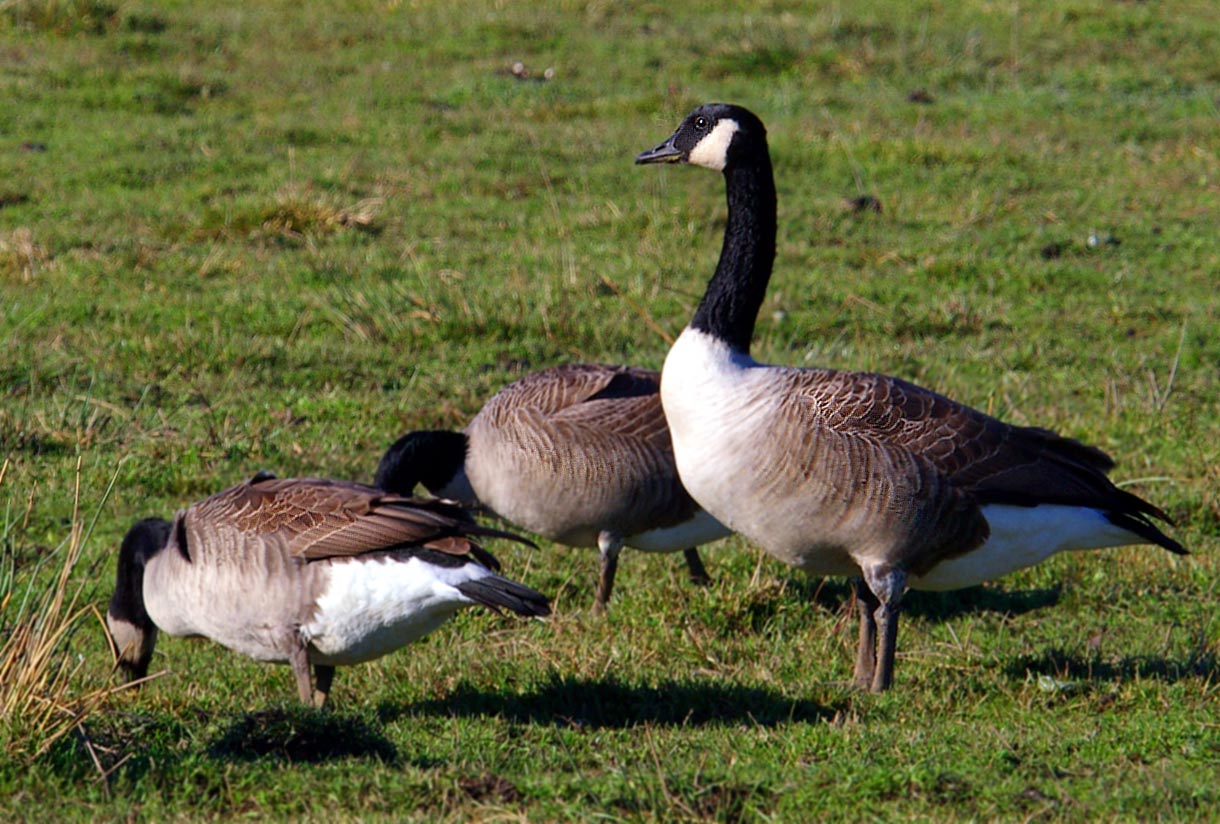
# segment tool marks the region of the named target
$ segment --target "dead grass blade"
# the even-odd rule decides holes
[[[624,292],[615,284],[603,275],[600,279],[604,286],[625,302],[645,323],[652,330],[666,342],[671,347],[676,339],[657,322],[649,311],[629,295]]]
[[[87,615],[97,614],[93,605],[80,605],[86,580],[74,574],[98,515],[86,526],[81,516],[80,501],[81,462],[78,458],[74,494],[72,524],[69,536],[52,554],[27,569],[18,570],[13,553],[17,538],[7,523],[0,538],[5,562],[0,577],[0,696],[0,749],[10,758],[34,759],[48,751],[56,742],[77,727],[113,693],[123,686],[106,686],[81,692],[77,687],[78,675],[84,665],[84,657],[73,653],[69,642]],[[59,567],[48,580],[47,561],[59,555]],[[117,478],[117,470],[98,505],[99,513]],[[8,462],[0,470],[0,488],[2,490]]]

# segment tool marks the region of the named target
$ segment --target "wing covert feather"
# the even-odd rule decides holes
[[[461,508],[442,502],[407,498],[351,482],[312,478],[280,479],[259,477],[224,491],[191,507],[192,520],[199,528],[230,532],[269,544],[281,543],[290,555],[307,561],[354,556],[414,547],[425,547],[457,556],[468,556],[495,570],[499,564],[473,539],[477,536],[495,536],[523,540],[509,533],[476,525]]]

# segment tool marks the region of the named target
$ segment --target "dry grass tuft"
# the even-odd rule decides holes
[[[80,515],[80,467],[78,463],[71,532],[64,543],[44,559],[23,569],[18,567],[15,554],[16,534],[23,529],[33,502],[28,499],[24,516],[3,525],[0,535],[0,683],[0,748],[8,758],[31,760],[47,752],[57,741],[77,727],[113,693],[123,687],[109,686],[82,691],[77,688],[76,678],[85,660],[71,651],[71,639],[88,617],[98,613],[92,605],[81,605],[86,576],[73,575],[92,526],[86,528]],[[61,566],[49,577],[42,574],[47,560],[59,556]],[[7,460],[0,468],[0,490],[3,486],[9,464]]]
[[[120,18],[116,5],[100,0],[8,0],[0,4],[0,10],[11,26],[31,31],[66,36],[81,34],[99,35],[114,27]]]
[[[381,232],[376,216],[383,199],[375,197],[365,198],[351,205],[340,205],[327,196],[289,186],[277,196],[273,203],[251,205],[228,212],[211,216],[195,234],[200,239],[243,238],[247,240],[293,246],[331,235],[344,230],[353,230],[375,235]]]
[[[318,198],[312,198],[294,195],[282,196],[277,204],[263,213],[257,233],[268,236],[317,234],[322,235],[344,228],[376,232],[375,211],[380,202],[377,198],[363,200],[351,207],[342,207]]]
[[[24,226],[14,230],[6,237],[0,237],[0,278],[27,283],[31,282],[41,269],[49,260],[49,255],[34,240],[32,231]]]

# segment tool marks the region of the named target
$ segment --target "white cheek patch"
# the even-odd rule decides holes
[[[688,161],[690,164],[704,167],[717,171],[723,171],[727,163],[727,153],[734,134],[741,129],[736,120],[724,119],[719,121],[710,133],[697,143],[690,153]]]

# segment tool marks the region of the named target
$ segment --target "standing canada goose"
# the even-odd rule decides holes
[[[336,666],[369,661],[430,633],[462,607],[476,603],[526,616],[549,615],[547,597],[498,575],[499,564],[474,538],[493,535],[529,543],[511,534],[474,525],[460,508],[434,501],[415,501],[358,484],[322,479],[282,479],[264,473],[178,512],[172,523],[156,518],[140,521],[127,532],[119,553],[116,587],[106,617],[118,663],[133,681],[146,675],[159,630],[175,636],[203,636],[257,660],[291,664],[302,702],[324,705]],[[311,685],[310,663],[316,672],[316,693]]]
[[[1186,551],[1152,522],[1169,520],[1158,507],[1114,486],[1106,477],[1114,462],[1101,451],[1043,429],[1012,426],[921,387],[885,375],[764,365],[750,357],[751,336],[771,273],[776,245],[776,194],[764,127],[756,116],[737,105],[713,104],[697,107],[666,142],[637,156],[637,163],[679,162],[722,171],[727,185],[728,218],[720,260],[691,322],[672,347],[663,366],[662,401],[670,426],[680,478],[696,501],[724,524],[756,542],[780,560],[813,574],[863,576],[857,587],[861,626],[854,681],[880,692],[891,684],[900,600],[906,588],[949,590],[976,584],[1039,562],[1059,551],[1151,543],[1182,555]]]
[[[568,546],[600,548],[601,568],[594,610],[603,611],[611,597],[619,553],[624,545],[653,553],[683,550],[692,581],[706,584],[708,577],[695,546],[727,536],[730,532],[696,505],[679,482],[659,393],[659,372],[636,368],[571,363],[532,373],[510,384],[490,399],[463,432],[427,431],[407,433],[388,449],[377,468],[376,486],[407,495],[421,482],[434,495],[482,505],[511,523]]]

